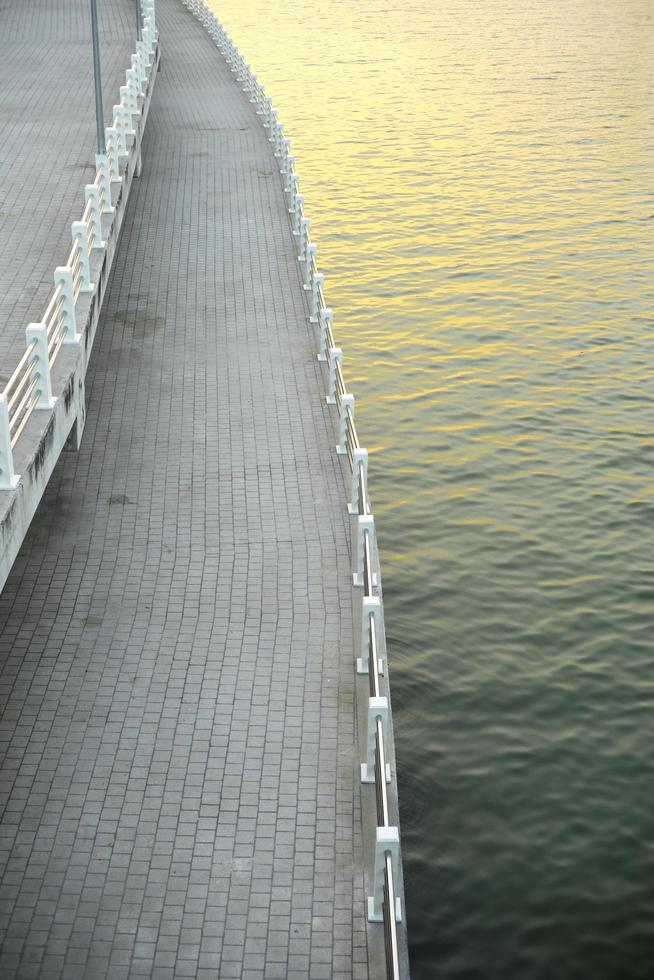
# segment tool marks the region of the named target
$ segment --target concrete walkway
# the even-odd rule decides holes
[[[135,184],[87,378],[88,414],[81,452],[62,455],[0,601],[0,689],[2,696],[0,799],[0,977],[8,978],[340,978],[369,976],[358,785],[348,521],[332,416],[327,408],[276,163],[259,121],[207,36],[177,0],[158,0],[163,57],[143,146],[143,174]]]
[[[84,206],[84,185],[95,178],[96,135],[89,0],[9,0],[0,5],[0,115],[2,126],[0,149],[0,389],[11,374],[25,348],[25,329],[29,322],[40,320],[53,290],[53,270],[64,263],[71,247],[71,222],[80,219]],[[125,70],[129,65],[136,35],[136,21],[133,0],[104,0],[98,3],[105,120],[111,126],[113,104],[119,102],[119,86],[125,84]]]

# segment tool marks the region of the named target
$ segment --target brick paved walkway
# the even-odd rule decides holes
[[[0,601],[0,690],[5,711],[0,726],[0,977],[7,978],[348,977],[368,977],[358,788],[348,524],[332,414],[327,408],[275,160],[259,122],[203,30],[177,0],[158,0],[163,59],[143,148],[143,175],[135,182],[87,382],[88,414],[81,452],[63,454]]]
[[[5,0],[0,6],[0,244],[0,387],[8,379],[24,350],[27,323],[40,320],[53,289],[54,267],[64,264],[71,247],[71,221],[80,219],[84,206],[84,185],[95,178],[96,132],[89,0]],[[112,106],[119,101],[119,86],[125,84],[125,71],[135,48],[136,24],[133,0],[102,0],[98,2],[105,122],[111,126]]]

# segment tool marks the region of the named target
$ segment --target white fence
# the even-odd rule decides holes
[[[72,247],[65,264],[54,269],[54,289],[41,320],[26,327],[26,348],[16,368],[0,394],[0,490],[14,490],[22,477],[14,468],[14,449],[34,411],[53,411],[56,400],[52,382],[52,370],[62,346],[80,344],[83,336],[77,331],[76,312],[79,295],[95,291],[91,273],[91,254],[105,248],[102,229],[104,215],[113,222],[112,185],[121,183],[121,165],[135,136],[133,121],[142,112],[139,103],[152,69],[156,37],[154,0],[142,0],[143,19],[142,38],[136,41],[136,51],[131,58],[131,66],[126,73],[126,84],[120,88],[120,102],[114,106],[112,126],[105,130],[106,153],[96,155],[96,172],[94,182],[85,186],[85,205],[80,221],[73,222],[71,227]]]
[[[383,923],[388,980],[405,980],[408,975],[407,958],[401,956],[398,941],[398,924],[404,920],[398,888],[401,878],[399,827],[391,824],[388,791],[392,775],[387,759],[390,755],[390,719],[388,698],[382,695],[380,681],[385,669],[379,652],[383,638],[382,599],[377,593],[375,524],[367,489],[368,451],[360,446],[354,421],[355,397],[347,391],[343,374],[343,353],[334,340],[332,310],[326,306],[324,295],[324,276],[318,271],[316,246],[310,239],[310,222],[305,213],[294,157],[272,102],[250,67],[214,14],[202,0],[182,0],[185,6],[199,19],[213,39],[260,117],[278,159],[306,290],[309,298],[310,322],[319,326],[318,359],[328,366],[326,401],[338,411],[338,453],[347,456],[352,472],[351,491],[347,509],[355,517],[353,586],[361,591],[362,626],[357,670],[368,682],[366,758],[361,765],[361,782],[375,784],[377,821],[372,874],[372,895],[368,897],[366,913],[369,921]]]

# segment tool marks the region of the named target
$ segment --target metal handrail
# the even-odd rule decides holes
[[[364,550],[363,573],[364,596],[368,597],[372,596],[372,584],[373,578],[371,557],[370,548],[369,532],[365,529],[364,534]]]
[[[61,347],[64,341],[67,331],[65,321],[64,321],[56,334],[52,337],[52,343],[48,345],[49,363],[49,367],[52,368]]]
[[[74,272],[72,277],[73,285],[73,297],[75,302],[76,302],[81,290],[82,280],[81,274],[81,270],[78,266],[78,269]]]
[[[72,245],[66,264],[66,266],[72,269],[74,268],[74,264],[77,260],[78,264],[80,260],[79,253],[79,244],[76,238]]]
[[[47,322],[52,311],[52,307],[53,307],[56,301],[62,290],[62,285],[60,282],[55,289],[51,297],[45,312],[43,316],[43,322]]]
[[[371,509],[367,493],[367,479],[366,470],[363,463],[359,460],[358,467],[358,489],[357,512],[358,516],[366,516],[371,513]]]
[[[25,383],[27,389],[20,399],[14,411],[10,413],[10,432],[20,417],[27,401],[39,379],[39,374],[34,375],[34,370],[36,362],[32,361],[24,376],[24,379],[14,395],[14,400],[19,396]]]
[[[391,854],[387,851],[384,856],[384,888],[383,915],[385,935],[386,964],[388,980],[400,980],[399,950],[395,912],[396,901]]]
[[[22,370],[32,353],[36,345],[36,341],[30,341],[17,366],[5,386],[4,391],[5,395],[11,390],[19,378]],[[8,403],[11,407],[11,398]]]
[[[337,361],[336,368],[336,385],[337,391],[341,396],[347,393],[345,384],[342,372],[341,364]],[[340,408],[340,397],[338,403]]]
[[[396,897],[394,883],[392,857],[390,850],[386,850],[383,855],[384,871],[382,912],[384,928],[387,975],[388,980],[400,980],[399,951],[396,916]],[[375,782],[378,825],[383,828],[390,828],[388,797],[386,779],[386,761],[382,720],[378,717],[376,721],[375,772]],[[377,667],[371,663],[369,671],[377,676]]]
[[[60,296],[49,321],[44,316],[44,321],[47,327],[46,332],[49,339],[56,328],[64,319],[64,315],[61,313],[65,302],[65,297]]]
[[[38,392],[33,397],[26,409],[25,413],[21,421],[11,439],[11,448],[13,449],[25,426],[38,402],[40,396]],[[32,386],[37,383],[38,378],[35,378]]]
[[[351,457],[353,454],[353,450],[360,448],[358,437],[350,408],[346,408],[346,427],[348,438],[348,452]]]
[[[370,689],[370,698],[377,698],[380,696],[379,681],[379,675],[381,672],[379,666],[379,657],[377,651],[377,631],[375,628],[375,617],[368,614],[368,685]]]
[[[387,788],[386,777],[386,759],[383,735],[383,724],[381,718],[377,717],[376,722],[375,776],[375,780],[377,803],[377,816],[378,826],[386,828],[390,826]]]

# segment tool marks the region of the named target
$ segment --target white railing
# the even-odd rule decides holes
[[[142,38],[136,42],[137,48],[126,74],[126,85],[120,88],[121,101],[113,109],[113,125],[105,130],[106,153],[96,155],[96,172],[93,182],[85,186],[85,204],[81,220],[71,223],[72,247],[65,264],[54,270],[54,289],[41,320],[26,327],[26,348],[13,373],[0,393],[0,490],[13,490],[21,480],[14,467],[14,449],[34,411],[53,409],[57,398],[53,395],[52,371],[62,346],[79,344],[83,336],[77,331],[76,310],[79,295],[93,292],[91,254],[107,247],[103,238],[103,217],[107,216],[109,230],[113,221],[112,184],[122,182],[121,165],[135,136],[133,121],[141,112],[139,101],[151,71],[156,38],[154,0],[142,0],[143,18]]]
[[[382,599],[374,593],[378,584],[373,565],[377,560],[374,518],[367,490],[368,451],[360,446],[354,420],[355,399],[347,390],[343,374],[343,354],[334,339],[332,310],[325,304],[324,279],[317,266],[317,248],[310,238],[310,220],[306,217],[293,155],[272,102],[250,67],[212,11],[200,0],[180,0],[206,28],[259,115],[278,159],[294,235],[298,243],[298,257],[309,302],[310,322],[319,325],[319,348],[316,357],[328,366],[327,403],[336,407],[338,414],[338,453],[347,457],[352,473],[351,489],[348,510],[356,518],[355,527],[353,585],[361,590],[362,631],[360,641],[361,656],[357,658],[357,673],[368,676],[367,746],[366,760],[361,766],[361,782],[376,785],[377,821],[373,875],[373,894],[367,899],[367,915],[370,922],[383,922],[388,980],[405,980],[398,944],[397,923],[402,922],[402,911],[398,888],[401,875],[399,829],[390,822],[387,784],[392,780],[391,766],[386,761],[390,754],[389,699],[381,694],[380,680],[384,667],[379,651],[383,636]]]

